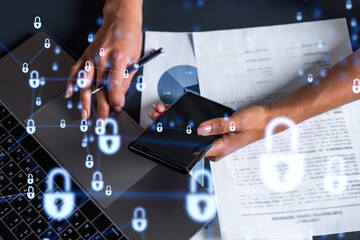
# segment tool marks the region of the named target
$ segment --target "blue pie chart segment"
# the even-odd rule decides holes
[[[171,68],[164,73],[160,78],[158,85],[158,94],[161,100],[165,104],[171,104],[177,100],[184,92],[189,91],[194,93],[199,94],[199,88],[197,72],[196,68],[192,66],[188,65],[180,65]]]

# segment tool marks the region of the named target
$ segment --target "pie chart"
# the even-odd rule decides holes
[[[195,67],[188,65],[179,65],[169,69],[162,74],[158,83],[158,93],[159,97],[164,104],[171,104],[177,100],[178,98],[182,96],[184,92],[189,91],[199,95],[199,86],[198,81],[197,70]]]

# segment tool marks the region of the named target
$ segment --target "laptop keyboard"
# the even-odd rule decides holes
[[[60,221],[47,216],[44,212],[42,204],[42,193],[45,191],[47,183],[47,172],[58,165],[54,160],[25,129],[13,115],[9,113],[5,106],[0,104],[0,211],[0,236],[6,240],[19,239],[26,240],[43,239],[41,238],[72,240],[78,239],[107,240],[123,240],[127,239],[115,225],[111,222],[85,193],[73,182],[73,191],[76,192],[76,206],[74,212],[68,219]],[[26,195],[28,188],[27,178],[28,174],[32,174],[34,181],[33,185],[36,198],[29,200]],[[61,190],[58,186],[55,190],[61,192]]]

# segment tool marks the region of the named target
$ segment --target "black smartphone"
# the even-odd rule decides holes
[[[150,125],[138,136],[136,140],[129,144],[129,149],[133,152],[179,172],[183,174],[188,174],[198,161],[201,160],[218,136],[201,136],[197,135],[197,127],[203,122],[210,119],[222,117],[229,117],[235,111],[230,108],[190,92],[186,92],[175,102],[154,122]]]

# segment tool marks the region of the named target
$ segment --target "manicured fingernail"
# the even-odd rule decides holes
[[[67,91],[66,91],[64,99],[65,98],[69,98],[70,93]]]
[[[148,115],[151,119],[152,117],[152,113],[148,113]]]
[[[125,95],[122,95],[122,101],[121,108],[123,108],[125,104]]]
[[[198,135],[209,135],[207,134],[211,133],[212,129],[212,125],[205,125],[203,126],[202,126],[198,128],[197,127],[197,131]]]
[[[155,110],[157,105],[155,104],[154,104],[152,105]]]
[[[115,106],[114,109],[118,112],[120,112],[122,108],[119,106]]]
[[[86,109],[82,109],[81,116],[82,114],[82,119],[87,119],[88,114],[87,113]]]

